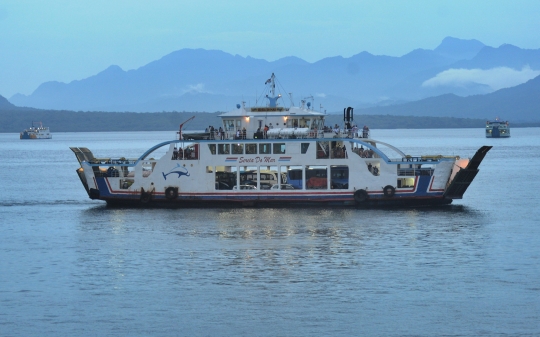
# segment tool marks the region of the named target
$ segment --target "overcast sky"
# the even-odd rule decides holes
[[[8,98],[16,93],[31,94],[41,83],[52,80],[66,82],[82,79],[95,74],[114,64],[125,70],[135,69],[176,50],[187,48],[217,49],[233,54],[264,59],[271,61],[288,56],[296,56],[312,63],[326,57],[339,55],[346,57],[365,51],[379,55],[401,56],[416,48],[433,49],[447,36],[465,39],[476,39],[495,48],[506,42],[522,48],[540,49],[540,0],[437,0],[365,1],[361,0],[259,1],[255,0],[211,1],[156,0],[150,1],[124,0],[95,0],[89,1],[67,0],[0,0],[0,95]]]

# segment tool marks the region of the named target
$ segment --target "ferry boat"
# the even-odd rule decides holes
[[[20,139],[52,139],[52,135],[50,132],[49,127],[44,127],[41,122],[37,122],[38,126],[34,126],[35,122],[32,122],[32,126],[29,128],[20,133]]]
[[[450,155],[410,155],[387,143],[371,138],[368,128],[359,129],[355,126],[352,107],[344,109],[344,127],[327,128],[324,124],[326,114],[312,110],[310,102],[302,101],[301,106],[282,107],[278,101],[282,95],[275,95],[275,78],[273,74],[265,84],[268,93],[266,106],[247,107],[239,103],[234,110],[220,115],[222,124],[219,128],[211,127],[204,132],[188,132],[182,129],[189,120],[181,124],[174,139],[157,144],[136,158],[115,157],[111,158],[96,157],[87,147],[71,147],[81,165],[76,171],[90,199],[104,200],[109,205],[156,206],[197,206],[222,207],[228,205],[237,206],[278,206],[311,205],[364,207],[395,206],[430,206],[450,204],[454,199],[461,199],[478,172],[478,167],[492,146],[482,146],[471,159]]]
[[[510,129],[509,122],[507,121],[501,121],[498,117],[494,120],[490,120],[486,121],[486,137],[489,138],[506,138],[510,137]]]

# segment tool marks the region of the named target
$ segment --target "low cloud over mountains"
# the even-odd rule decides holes
[[[490,90],[494,91],[504,88],[512,87],[523,83],[540,75],[540,70],[532,70],[528,64],[520,70],[513,69],[508,67],[498,67],[485,70],[476,68],[474,69],[449,69],[442,72],[422,83],[423,87],[451,86],[458,87],[468,87],[475,84],[479,84],[488,86]]]

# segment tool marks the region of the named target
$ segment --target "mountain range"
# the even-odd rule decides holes
[[[513,87],[500,89],[489,94],[461,97],[454,94],[445,94],[407,103],[386,106],[370,107],[359,110],[360,114],[375,115],[412,116],[423,117],[443,116],[460,118],[483,119],[493,119],[497,117],[514,122],[524,123],[540,121],[540,75],[524,83]]]
[[[211,112],[232,110],[237,103],[244,101],[250,106],[266,104],[261,94],[265,88],[263,84],[272,73],[276,74],[278,92],[284,96],[284,105],[299,104],[301,99],[311,100],[315,110],[338,112],[348,105],[373,114],[385,113],[408,114],[420,116],[462,116],[465,111],[470,115],[473,111],[475,117],[486,118],[510,113],[522,121],[539,120],[533,110],[539,111],[537,79],[525,82],[540,75],[540,49],[529,50],[506,44],[496,48],[488,46],[476,40],[464,40],[447,36],[435,50],[417,49],[400,57],[377,55],[364,52],[345,58],[340,56],[330,57],[311,63],[292,56],[273,61],[238,56],[215,50],[193,49],[178,50],[137,69],[125,71],[114,65],[91,77],[66,83],[52,81],[43,83],[30,95],[16,94],[8,99],[17,106],[47,109],[85,111],[130,111],[134,112],[189,111]],[[463,103],[469,108],[456,108]]]

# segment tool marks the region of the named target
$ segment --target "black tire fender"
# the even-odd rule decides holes
[[[148,203],[151,199],[151,192],[145,192],[144,189],[141,188],[141,192],[140,201],[143,203]]]
[[[100,191],[98,189],[90,188],[89,191],[89,197],[94,200],[95,199],[99,199],[100,197]]]
[[[394,196],[395,194],[395,188],[393,186],[389,185],[388,185],[383,188],[383,190],[384,196],[389,198]]]
[[[354,198],[357,203],[362,203],[366,201],[369,197],[369,196],[366,190],[362,189],[361,189],[354,191]]]
[[[168,187],[165,191],[165,195],[166,199],[171,200],[173,200],[177,198],[178,196],[178,188],[176,187]]]

